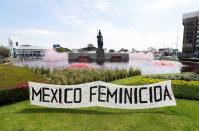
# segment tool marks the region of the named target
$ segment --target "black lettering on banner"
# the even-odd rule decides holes
[[[82,97],[81,88],[76,88],[74,89],[74,103],[80,103],[81,102],[81,97]],[[79,94],[79,100],[77,100],[77,92]],[[78,92],[79,92],[79,93]]]
[[[158,102],[162,100],[162,90],[161,86],[154,86],[154,96],[155,102]],[[157,98],[157,89],[159,89],[159,96],[161,97]]]
[[[90,87],[90,102],[92,102],[92,95],[96,95],[96,93],[93,93],[92,90],[93,88],[97,88],[97,86],[94,86]]]
[[[52,88],[51,90],[52,94],[51,104],[52,103],[54,99],[57,103],[59,101],[57,100],[56,95],[58,91],[58,89],[55,89],[55,92]]]
[[[167,95],[171,101],[172,100],[171,96],[167,88],[167,84],[165,87],[164,94],[164,100],[166,100]]]
[[[117,89],[115,89],[115,90],[112,94],[109,89],[108,87],[107,90],[107,102],[109,102],[109,97],[113,98],[114,96],[115,98],[115,103],[117,103]]]
[[[43,95],[43,102],[50,102],[50,101],[45,99],[45,97],[49,97],[50,95],[51,94],[46,94],[46,90],[49,90],[49,88],[45,87],[42,88],[43,93],[42,97]]]
[[[95,83],[96,84],[91,84],[90,89],[90,94],[87,94],[89,89],[85,87],[85,93],[82,87],[72,88],[58,88],[56,87],[54,88],[43,85],[36,87],[38,88],[30,86],[30,92],[32,93],[30,97],[30,102],[35,101],[31,104],[35,104],[40,105],[40,103],[36,103],[36,101],[40,102],[61,103],[81,103],[84,99],[82,98],[86,97],[85,98],[86,101],[81,104],[76,104],[77,107],[82,105],[83,104],[94,105],[97,103],[98,106],[103,106],[103,104],[98,104],[101,102],[106,102],[105,106],[109,105],[109,103],[115,104],[117,105],[111,105],[111,107],[117,107],[121,105],[125,107],[129,104],[139,104],[143,105],[143,103],[148,103],[146,106],[151,104],[157,102],[157,103],[164,100],[164,101],[168,101],[173,99],[173,94],[170,85],[164,84],[158,84],[158,83],[154,86],[147,85],[145,86],[139,86],[135,87],[133,86],[128,88],[124,87],[116,87],[118,86],[111,88],[112,87],[107,87],[106,84],[101,83],[103,84],[98,85]],[[174,105],[173,101],[169,103],[163,103],[161,104],[170,105],[168,104]],[[89,99],[90,101],[95,103],[89,103]],[[88,95],[90,96],[82,96],[84,95]],[[97,86],[92,86],[92,85],[96,85]],[[174,101],[175,103],[175,99],[174,97]],[[133,105],[132,108],[134,108]],[[62,105],[65,106],[64,104]]]
[[[64,95],[65,93],[64,99],[65,103],[72,103],[72,101],[68,101],[67,99],[68,95],[68,91],[73,89],[71,88],[67,88],[63,91],[65,92]]]
[[[150,86],[149,91],[150,103],[152,103],[153,102],[153,98],[152,87],[151,88]]]
[[[104,101],[106,100],[102,99],[102,96],[106,95],[106,93],[102,92],[102,89],[106,89],[106,87],[104,86],[99,85],[98,94],[98,101],[102,102],[106,102]]]
[[[62,89],[59,89],[59,103],[62,103]]]
[[[122,103],[123,97],[122,99],[123,95],[122,88],[120,88],[119,91],[119,103]]]
[[[143,101],[142,98],[142,91],[148,88],[146,87],[141,87],[139,90],[139,97],[140,103],[147,103],[147,101]]]
[[[34,87],[30,87],[32,88],[32,100],[34,100],[34,94],[36,96],[40,96],[40,101],[41,103],[42,96],[41,87],[37,93],[34,89]]]
[[[137,104],[137,88],[135,88],[134,91],[134,103]]]
[[[125,105],[127,102],[127,98],[128,96],[129,103],[132,104],[132,88],[129,88],[130,91],[128,91],[128,88],[125,88],[124,91],[124,97],[125,95],[124,100]],[[130,92],[130,93],[129,94],[129,92]]]

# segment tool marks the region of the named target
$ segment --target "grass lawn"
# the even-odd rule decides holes
[[[0,107],[0,130],[85,130],[83,131],[92,130],[90,131],[99,130],[119,130],[117,131],[126,130],[149,130],[153,131],[158,130],[166,130],[164,131],[173,130],[180,130],[178,131],[187,130],[199,130],[199,101],[189,100],[177,99],[177,107],[165,107],[156,109],[136,110],[128,110],[110,109],[98,107],[85,108],[77,109],[57,109],[31,106],[28,101],[26,101],[6,106]]]
[[[42,81],[45,79],[40,76],[39,76],[31,71],[25,68],[21,67],[19,67],[11,65],[0,64],[0,89],[7,88],[14,88],[16,85],[17,84],[23,83],[29,81]]]

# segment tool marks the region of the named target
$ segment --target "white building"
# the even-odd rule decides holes
[[[14,58],[18,57],[27,58],[32,57],[34,58],[43,57],[47,49],[47,48],[42,47],[38,46],[24,45],[19,45],[19,42],[15,41],[11,40],[13,39],[8,39],[9,46],[11,53],[11,54]]]
[[[42,57],[44,56],[47,49],[43,47],[37,46],[26,45],[23,45],[19,46],[19,47],[15,49],[14,54],[15,52],[15,57]]]

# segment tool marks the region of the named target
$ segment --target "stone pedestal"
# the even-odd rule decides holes
[[[96,52],[97,60],[98,65],[99,64],[103,64],[105,60],[104,49],[97,48]]]

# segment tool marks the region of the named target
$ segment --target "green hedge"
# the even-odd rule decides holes
[[[52,84],[67,85],[71,85],[84,83],[91,82],[99,80],[103,81],[108,82],[118,79],[126,78],[127,77],[141,75],[141,70],[136,68],[122,69],[113,69],[115,70],[109,69],[104,69],[86,68],[74,68],[60,69],[56,69],[52,71],[49,70],[49,69],[42,67],[41,68],[37,67],[35,68],[29,68],[32,70],[37,74],[45,76],[47,79],[48,77],[48,83]]]
[[[195,100],[199,100],[199,82],[197,81],[188,81],[178,80],[174,80],[172,81],[173,89],[174,93],[177,98],[190,99]]]
[[[199,81],[193,81],[177,80],[172,80],[172,85],[174,94],[176,98],[188,99],[195,100],[199,100]],[[132,77],[124,79],[120,79],[112,82],[116,84],[127,85],[142,85],[156,83],[161,81],[165,81],[166,80],[162,79],[146,78],[143,76],[139,76],[135,77]]]
[[[17,88],[15,89],[6,89],[0,90],[0,105],[4,105],[10,103],[14,103],[19,102],[25,100],[26,100],[30,97],[29,96],[28,88]]]
[[[193,72],[185,72],[181,73],[167,74],[162,74],[148,75],[143,76],[147,78],[164,79],[177,80],[194,81],[199,81],[199,74],[197,74]]]

